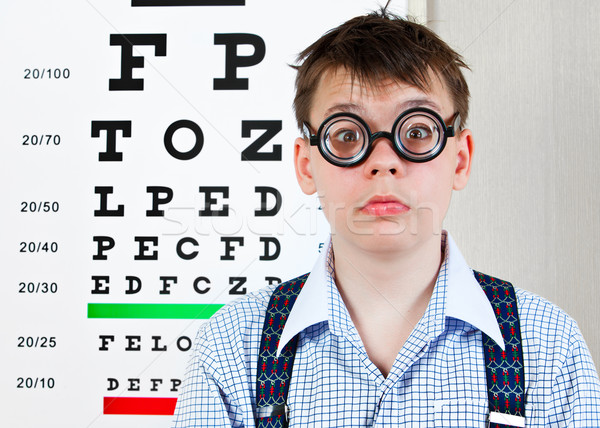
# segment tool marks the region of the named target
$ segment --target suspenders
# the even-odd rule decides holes
[[[517,311],[517,302],[513,286],[508,282],[488,276],[479,272],[475,272],[475,276],[491,303],[505,343],[504,351],[489,337],[483,333],[483,341],[488,391],[489,413],[488,425],[493,428],[516,427],[525,427],[525,414],[524,410],[525,400],[524,375],[524,366],[519,319]]]
[[[489,337],[483,333],[483,341],[488,391],[489,411],[487,426],[493,428],[525,427],[525,403],[523,358],[515,292],[513,286],[509,283],[475,271],[475,276],[491,303],[505,343],[504,351]],[[276,354],[280,336],[292,307],[309,274],[306,274],[279,285],[272,294],[266,314],[258,360],[256,394],[256,428],[286,428],[288,424],[287,398],[297,343],[298,336],[294,337],[284,348],[277,359]]]
[[[277,359],[276,354],[280,336],[290,311],[309,274],[305,274],[290,281],[280,284],[272,294],[268,307],[265,319],[259,353],[256,392],[256,428],[283,428],[288,426],[286,402],[295,354],[298,336],[294,337],[285,347]]]

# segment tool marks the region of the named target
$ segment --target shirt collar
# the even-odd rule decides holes
[[[292,308],[281,335],[277,351],[277,355],[279,355],[284,346],[297,334],[309,327],[315,324],[328,320],[327,278],[331,276],[327,270],[329,256],[332,250],[330,240],[326,250],[322,250]]]
[[[468,323],[485,333],[504,349],[504,343],[492,306],[451,236],[446,231],[445,258],[440,274],[445,271],[447,276],[447,296],[445,312],[445,316],[455,318]],[[331,279],[332,271],[328,264],[332,260],[330,240],[326,250],[321,252],[296,301],[289,315],[280,339],[277,354],[278,355],[286,344],[296,335],[307,328],[320,322],[329,321],[328,300],[327,284]]]
[[[491,304],[487,297],[451,236],[447,233],[446,247],[447,255],[447,273],[448,279],[446,317],[452,317],[467,322],[487,335],[493,340],[504,350],[505,346],[503,338]]]

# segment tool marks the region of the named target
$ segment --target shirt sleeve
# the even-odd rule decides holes
[[[190,364],[186,373],[183,385],[183,389],[177,401],[173,428],[210,427],[232,427],[231,422],[224,398],[215,381],[206,372],[203,366],[194,358]]]
[[[568,352],[563,365],[558,369],[553,385],[551,407],[549,411],[549,422],[556,426],[585,427],[600,426],[600,381],[589,351],[577,324],[573,321],[571,327]]]
[[[229,427],[240,428],[244,427],[237,407],[231,404],[229,398],[214,375],[227,369],[221,366],[220,358],[214,358],[221,353],[215,344],[214,336],[211,332],[210,323],[208,323],[199,330],[196,340],[196,345],[193,356],[187,368],[182,385],[182,390],[177,401],[173,428],[212,427]]]
[[[199,329],[190,361],[186,370],[176,408],[173,428],[219,427],[248,428],[255,428],[254,410],[255,384],[256,380],[255,375],[264,318],[271,290],[265,289],[245,296],[226,305]]]

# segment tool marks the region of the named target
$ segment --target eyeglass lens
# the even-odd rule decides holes
[[[402,145],[401,150],[410,157],[414,157],[421,158],[435,152],[441,141],[441,135],[439,125],[435,119],[427,115],[421,113],[411,115],[403,120],[397,128],[395,139],[397,144]]]
[[[369,134],[363,125],[359,122],[352,118],[339,117],[333,120],[324,127],[323,140],[326,149],[336,160],[345,161],[351,161],[361,156],[368,149]]]

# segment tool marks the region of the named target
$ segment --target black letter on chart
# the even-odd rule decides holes
[[[94,286],[91,291],[91,294],[109,294],[110,288],[107,284],[111,281],[109,276],[100,276],[92,275],[91,278],[94,282]]]
[[[233,260],[236,258],[232,254],[235,248],[232,243],[236,242],[240,247],[244,245],[244,237],[230,237],[224,236],[220,238],[221,242],[225,242],[225,254],[220,257],[220,260]]]
[[[162,7],[193,6],[245,6],[245,0],[131,0],[131,7]]]
[[[259,152],[260,149],[282,130],[282,121],[268,121],[242,121],[242,138],[250,138],[252,130],[259,129],[266,130],[260,136],[245,149],[242,151],[241,158],[242,161],[282,161],[282,149],[280,144],[274,144],[272,152]]]
[[[188,120],[178,120],[170,125],[167,129],[164,136],[164,144],[166,149],[171,156],[179,160],[189,160],[195,158],[201,151],[203,147],[204,139],[203,133],[200,127],[195,122]],[[173,137],[176,131],[182,128],[186,128],[192,131],[195,136],[195,142],[193,147],[187,152],[182,152],[176,149],[173,143]]]
[[[112,237],[108,236],[94,236],[93,239],[94,242],[97,242],[97,254],[93,256],[93,260],[107,260],[108,256],[104,254],[107,251],[112,249],[115,245],[115,241]]]
[[[198,248],[198,242],[193,238],[189,237],[185,237],[178,241],[176,248],[176,252],[179,257],[184,260],[192,260],[198,255],[198,251],[193,251],[188,253],[183,251],[183,245],[187,243],[191,243],[194,248]]]
[[[108,351],[108,346],[110,342],[114,342],[115,340],[115,336],[113,335],[99,335],[99,337],[101,341],[101,345],[99,348],[100,351]]]
[[[166,56],[166,48],[167,34],[110,34],[110,46],[121,46],[121,77],[118,79],[109,79],[109,91],[130,90],[144,90],[144,83],[143,79],[133,79],[132,74],[134,68],[144,68],[144,56],[133,56],[133,46],[138,45],[155,46],[155,56]]]
[[[147,251],[151,249],[146,243],[150,243],[157,247],[158,243],[158,236],[137,236],[133,239],[139,243],[139,253],[134,256],[134,260],[158,260],[158,251],[153,251],[151,254]]]
[[[255,192],[261,195],[260,209],[254,211],[254,215],[257,217],[274,216],[278,213],[282,205],[282,198],[281,194],[276,188],[271,187],[255,186]],[[270,194],[275,198],[275,202],[273,208],[267,208],[267,195]]]
[[[123,152],[116,152],[116,131],[121,130],[124,138],[131,138],[131,121],[92,121],[91,137],[98,138],[101,130],[105,130],[107,135],[106,144],[106,152],[99,152],[99,162],[105,162],[112,161],[121,162],[123,159]]]
[[[229,215],[229,204],[223,204],[220,210],[213,209],[214,205],[219,201],[211,195],[214,193],[220,193],[223,195],[223,199],[227,199],[229,196],[229,187],[211,186],[199,186],[199,192],[205,194],[205,201],[204,208],[198,212],[199,216],[206,216],[225,217]]]
[[[281,246],[277,238],[273,237],[260,237],[259,239],[264,245],[264,254],[259,257],[259,260],[276,260],[280,254]],[[270,252],[271,246],[270,244],[274,244],[275,248],[274,252]]]
[[[264,40],[257,35],[240,33],[236,34],[214,34],[214,45],[226,45],[225,72],[225,78],[214,78],[214,90],[248,90],[248,78],[237,78],[237,68],[253,66],[261,62],[264,58],[266,50]],[[237,54],[238,45],[252,45],[254,49],[254,54],[246,56],[241,56]]]
[[[243,295],[247,293],[247,289],[242,287],[246,282],[247,279],[244,277],[230,277],[229,280],[229,284],[232,285],[232,286],[229,292],[230,295]]]
[[[117,205],[117,209],[108,209],[108,194],[112,194],[115,189],[111,186],[96,186],[94,192],[96,194],[100,194],[100,207],[98,210],[94,210],[94,217],[124,217],[124,205]]]
[[[173,198],[174,193],[172,189],[168,187],[160,186],[147,186],[147,193],[152,193],[152,209],[146,211],[146,217],[159,217],[164,216],[165,212],[159,209],[159,205],[163,205],[169,203]],[[161,193],[165,195],[164,197],[160,197]]]
[[[199,294],[203,294],[207,293],[210,289],[210,287],[205,287],[207,288],[201,289],[199,287],[199,283],[202,282],[207,283],[205,284],[210,284],[210,280],[204,276],[200,276],[195,279],[193,285],[194,290]]]

